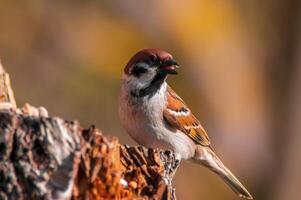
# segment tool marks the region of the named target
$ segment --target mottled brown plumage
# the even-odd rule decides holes
[[[193,140],[198,144],[205,146],[210,146],[210,140],[206,132],[198,120],[192,113],[190,109],[189,109],[184,101],[169,87],[167,89],[167,106],[163,113],[164,118],[170,126],[179,130],[180,130],[186,134]]]

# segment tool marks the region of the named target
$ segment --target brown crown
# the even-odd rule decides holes
[[[172,55],[167,52],[163,51],[164,50],[157,49],[147,48],[149,49],[144,49],[136,53],[129,61],[124,70],[125,73],[128,74],[130,73],[130,70],[134,63],[140,62],[146,60],[151,57],[159,58],[159,60],[163,61],[167,59],[172,58]]]

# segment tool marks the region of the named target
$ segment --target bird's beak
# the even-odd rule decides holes
[[[167,73],[165,74],[170,74],[175,75],[179,73],[175,70],[179,68],[179,66],[177,62],[172,58],[165,60],[160,66],[160,72]]]

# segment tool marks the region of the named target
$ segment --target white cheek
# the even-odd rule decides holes
[[[149,69],[146,73],[142,74],[142,76],[138,78],[140,80],[145,82],[149,82],[152,81],[156,74],[156,72],[155,68],[150,68],[152,69]]]
[[[152,68],[148,70],[149,71],[145,73],[139,77],[125,75],[124,74],[123,79],[127,84],[128,86],[133,89],[141,89],[146,87],[150,85],[151,81],[152,81],[156,74],[156,69],[154,68]]]

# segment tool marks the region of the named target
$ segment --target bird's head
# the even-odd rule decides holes
[[[124,75],[123,79],[127,84],[131,91],[137,92],[138,94],[140,90],[143,94],[139,96],[144,96],[152,91],[159,88],[166,79],[169,74],[173,75],[178,74],[176,70],[178,67],[177,63],[170,54],[162,50],[156,49],[144,49],[135,54],[129,61],[124,70]]]

